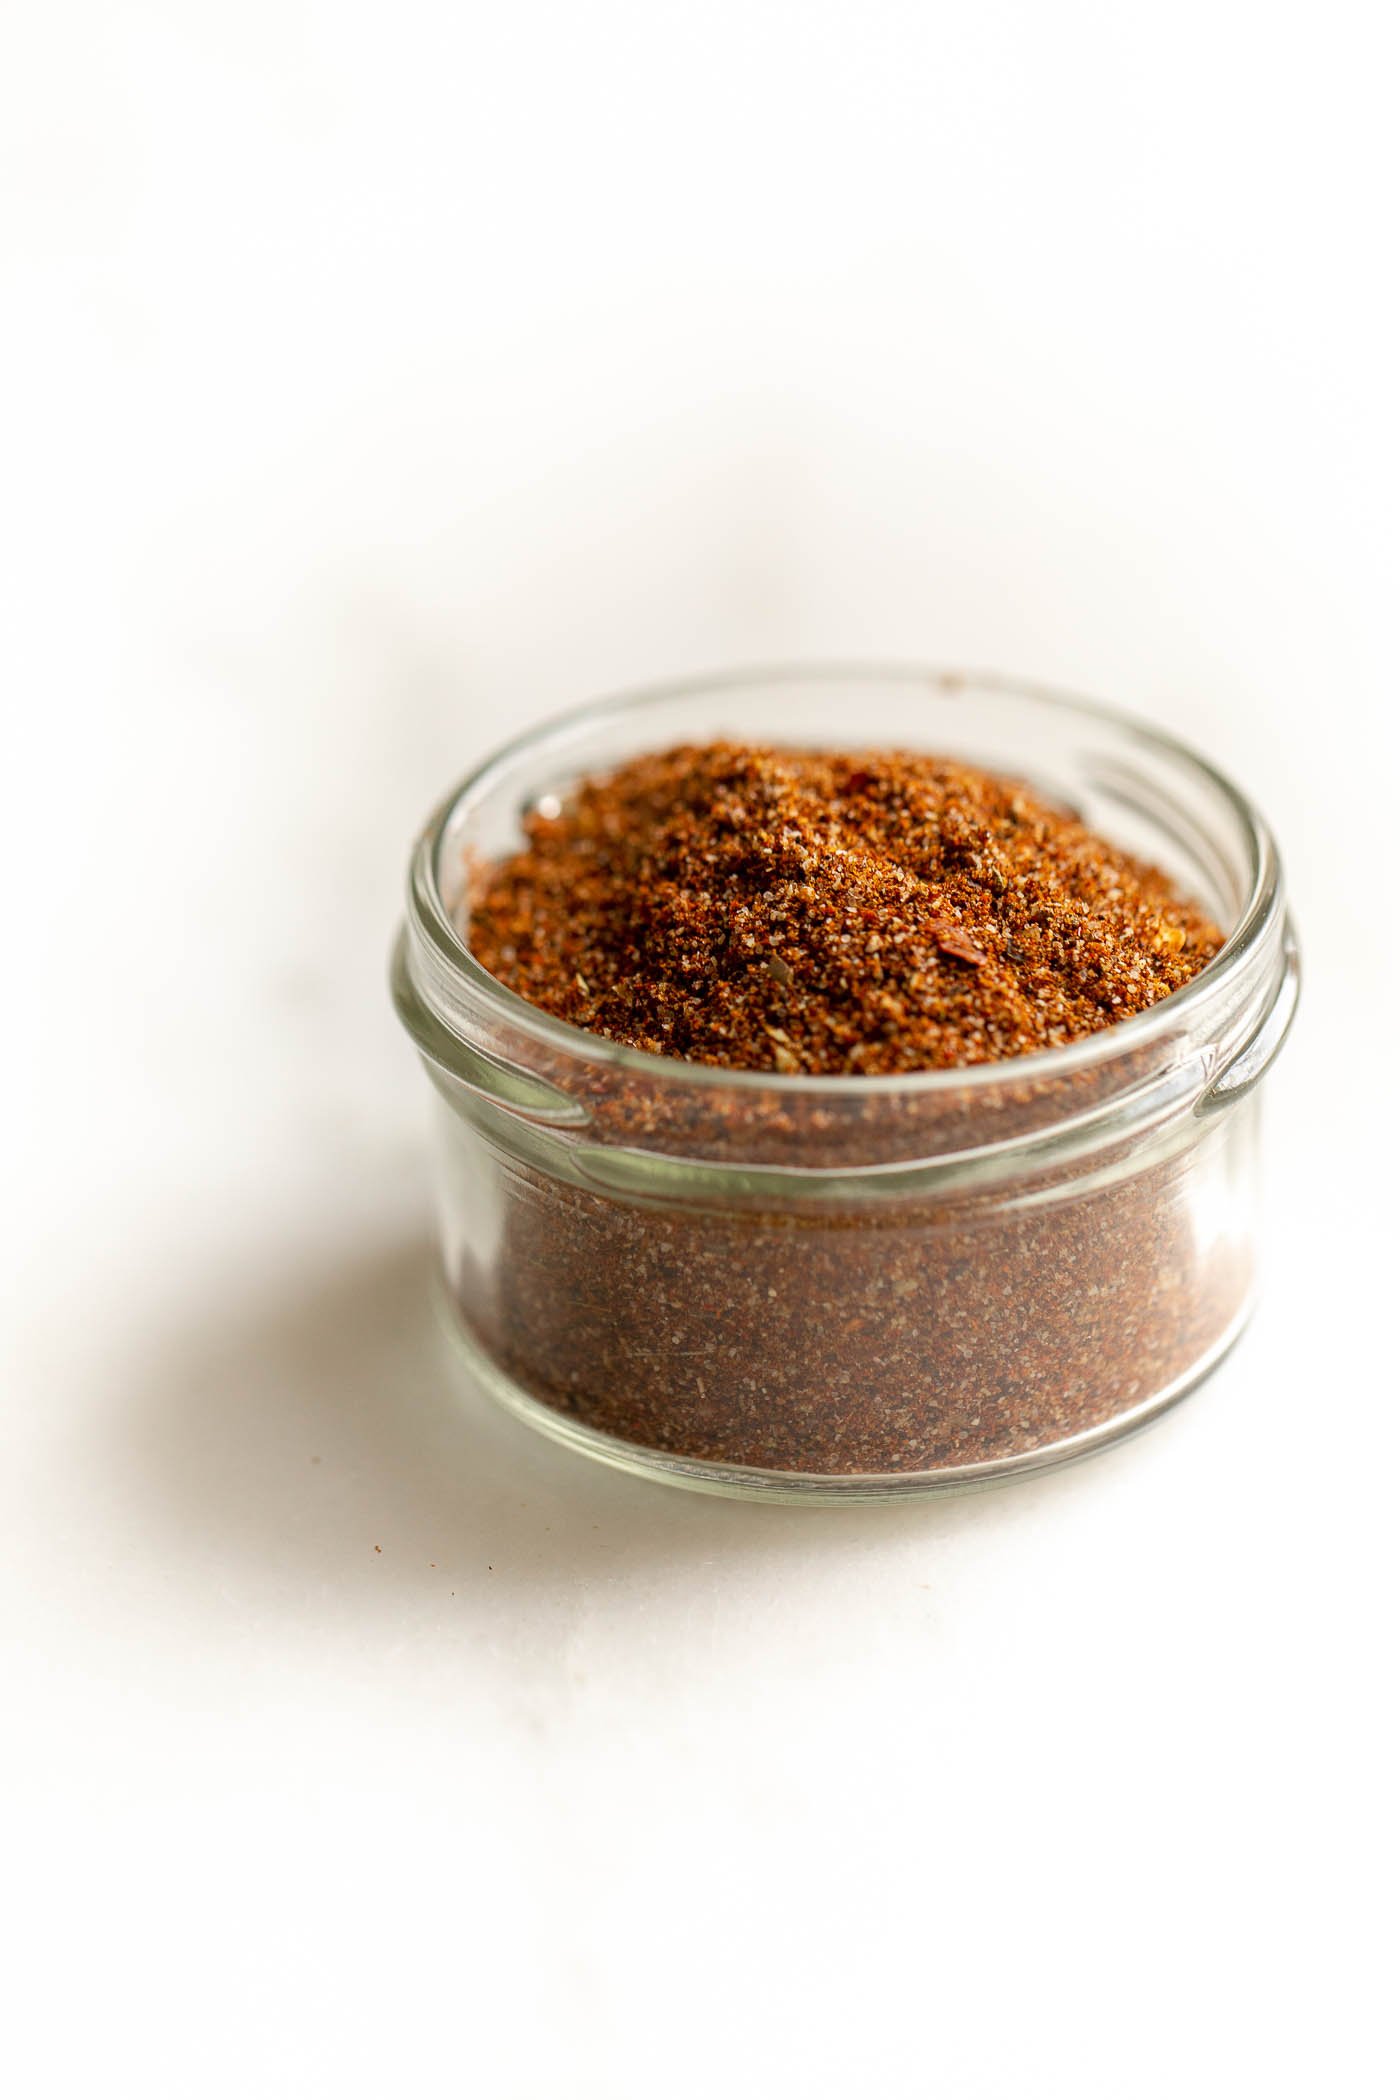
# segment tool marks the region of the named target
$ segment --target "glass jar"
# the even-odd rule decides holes
[[[1288,1031],[1299,973],[1273,839],[1241,792],[1187,747],[1113,710],[991,677],[906,669],[834,668],[719,678],[593,705],[530,731],[480,767],[442,805],[417,845],[393,972],[396,1003],[435,1088],[443,1298],[483,1383],[518,1416],[577,1450],[635,1472],[718,1493],[789,1499],[879,1498],[978,1485],[1083,1455],[1139,1427],[1184,1395],[1219,1361],[1240,1332],[1251,1304],[1259,1083]],[[1152,1009],[1067,1046],[979,1067],[885,1077],[729,1072],[628,1049],[550,1017],[509,992],[472,958],[465,935],[472,871],[518,847],[522,813],[641,752],[720,737],[787,747],[924,749],[1023,780],[1119,845],[1163,867],[1230,932],[1224,948],[1194,980]]]

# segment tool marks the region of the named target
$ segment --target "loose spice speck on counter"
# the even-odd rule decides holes
[[[1015,1189],[959,1188],[946,1195],[859,1187],[833,1201],[802,1191],[710,1197],[675,1183],[632,1194],[608,1185],[606,1145],[714,1159],[792,1158],[809,1167],[888,1124],[936,1151],[948,1129],[918,1116],[973,1117],[954,1097],[864,1095],[850,1123],[823,1107],[803,1121],[806,1076],[869,1078],[999,1064],[1073,1042],[1143,1012],[1188,982],[1222,946],[1222,932],[1167,880],[1022,784],[917,753],[786,751],[715,742],[641,757],[527,813],[523,849],[470,871],[466,932],[478,962],[533,1005],[596,1036],[673,1060],[777,1077],[778,1097],[653,1088],[638,1074],[611,1075],[590,1100],[592,1159],[565,1134],[538,1133],[500,1170],[499,1229],[478,1257],[465,1242],[454,1282],[465,1324],[512,1380],[550,1408],[634,1446],[727,1464],[836,1477],[933,1471],[1040,1450],[1119,1419],[1195,1372],[1236,1320],[1248,1285],[1244,1251],[1204,1241],[1191,1205],[1208,1150],[1228,1175],[1229,1130],[1196,1138],[1189,1180],[1179,1134],[1156,1149],[1102,1148],[1092,1170],[1029,1166]],[[477,1109],[452,1122],[471,1146]]]

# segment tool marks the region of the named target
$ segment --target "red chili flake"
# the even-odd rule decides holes
[[[940,953],[977,965],[984,964],[988,959],[986,952],[975,944],[966,934],[956,927],[939,926],[932,934]]]

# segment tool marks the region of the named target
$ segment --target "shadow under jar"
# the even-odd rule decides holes
[[[970,1486],[1076,1457],[1139,1426],[1199,1382],[1241,1331],[1251,1298],[1259,1082],[1284,1038],[1297,996],[1297,965],[1273,840],[1242,794],[1188,748],[1112,710],[986,676],[934,671],[838,668],[747,675],[648,693],[578,711],[519,738],[453,791],[418,844],[394,967],[395,1000],[435,1086],[444,1292],[457,1330],[488,1387],[516,1413],[563,1442],[623,1468],[715,1492],[792,1499],[876,1498]],[[633,1051],[545,1015],[486,974],[466,946],[470,874],[519,847],[521,814],[640,753],[719,738],[796,748],[923,749],[1027,782],[1121,847],[1164,869],[1229,931],[1225,947],[1189,984],[1147,1011],[1059,1049],[962,1069],[871,1078],[726,1071]]]

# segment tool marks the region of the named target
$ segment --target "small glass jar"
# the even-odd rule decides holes
[[[1240,1332],[1251,1304],[1259,1082],[1283,1041],[1297,1000],[1298,966],[1273,839],[1243,795],[1189,748],[1111,709],[978,674],[834,667],[719,678],[591,706],[535,729],[486,762],[447,798],[417,845],[393,972],[396,1002],[435,1088],[444,1303],[480,1378],[517,1415],[573,1448],[628,1470],[718,1493],[788,1499],[880,1498],[974,1486],[1083,1455],[1139,1427],[1185,1394],[1219,1361]],[[631,1050],[547,1016],[506,989],[474,960],[466,940],[472,873],[520,845],[522,813],[634,755],[720,737],[785,747],[924,749],[1025,781],[1118,845],[1163,867],[1230,932],[1224,948],[1193,981],[1148,1011],[1059,1049],[966,1069],[877,1077],[731,1072]]]

